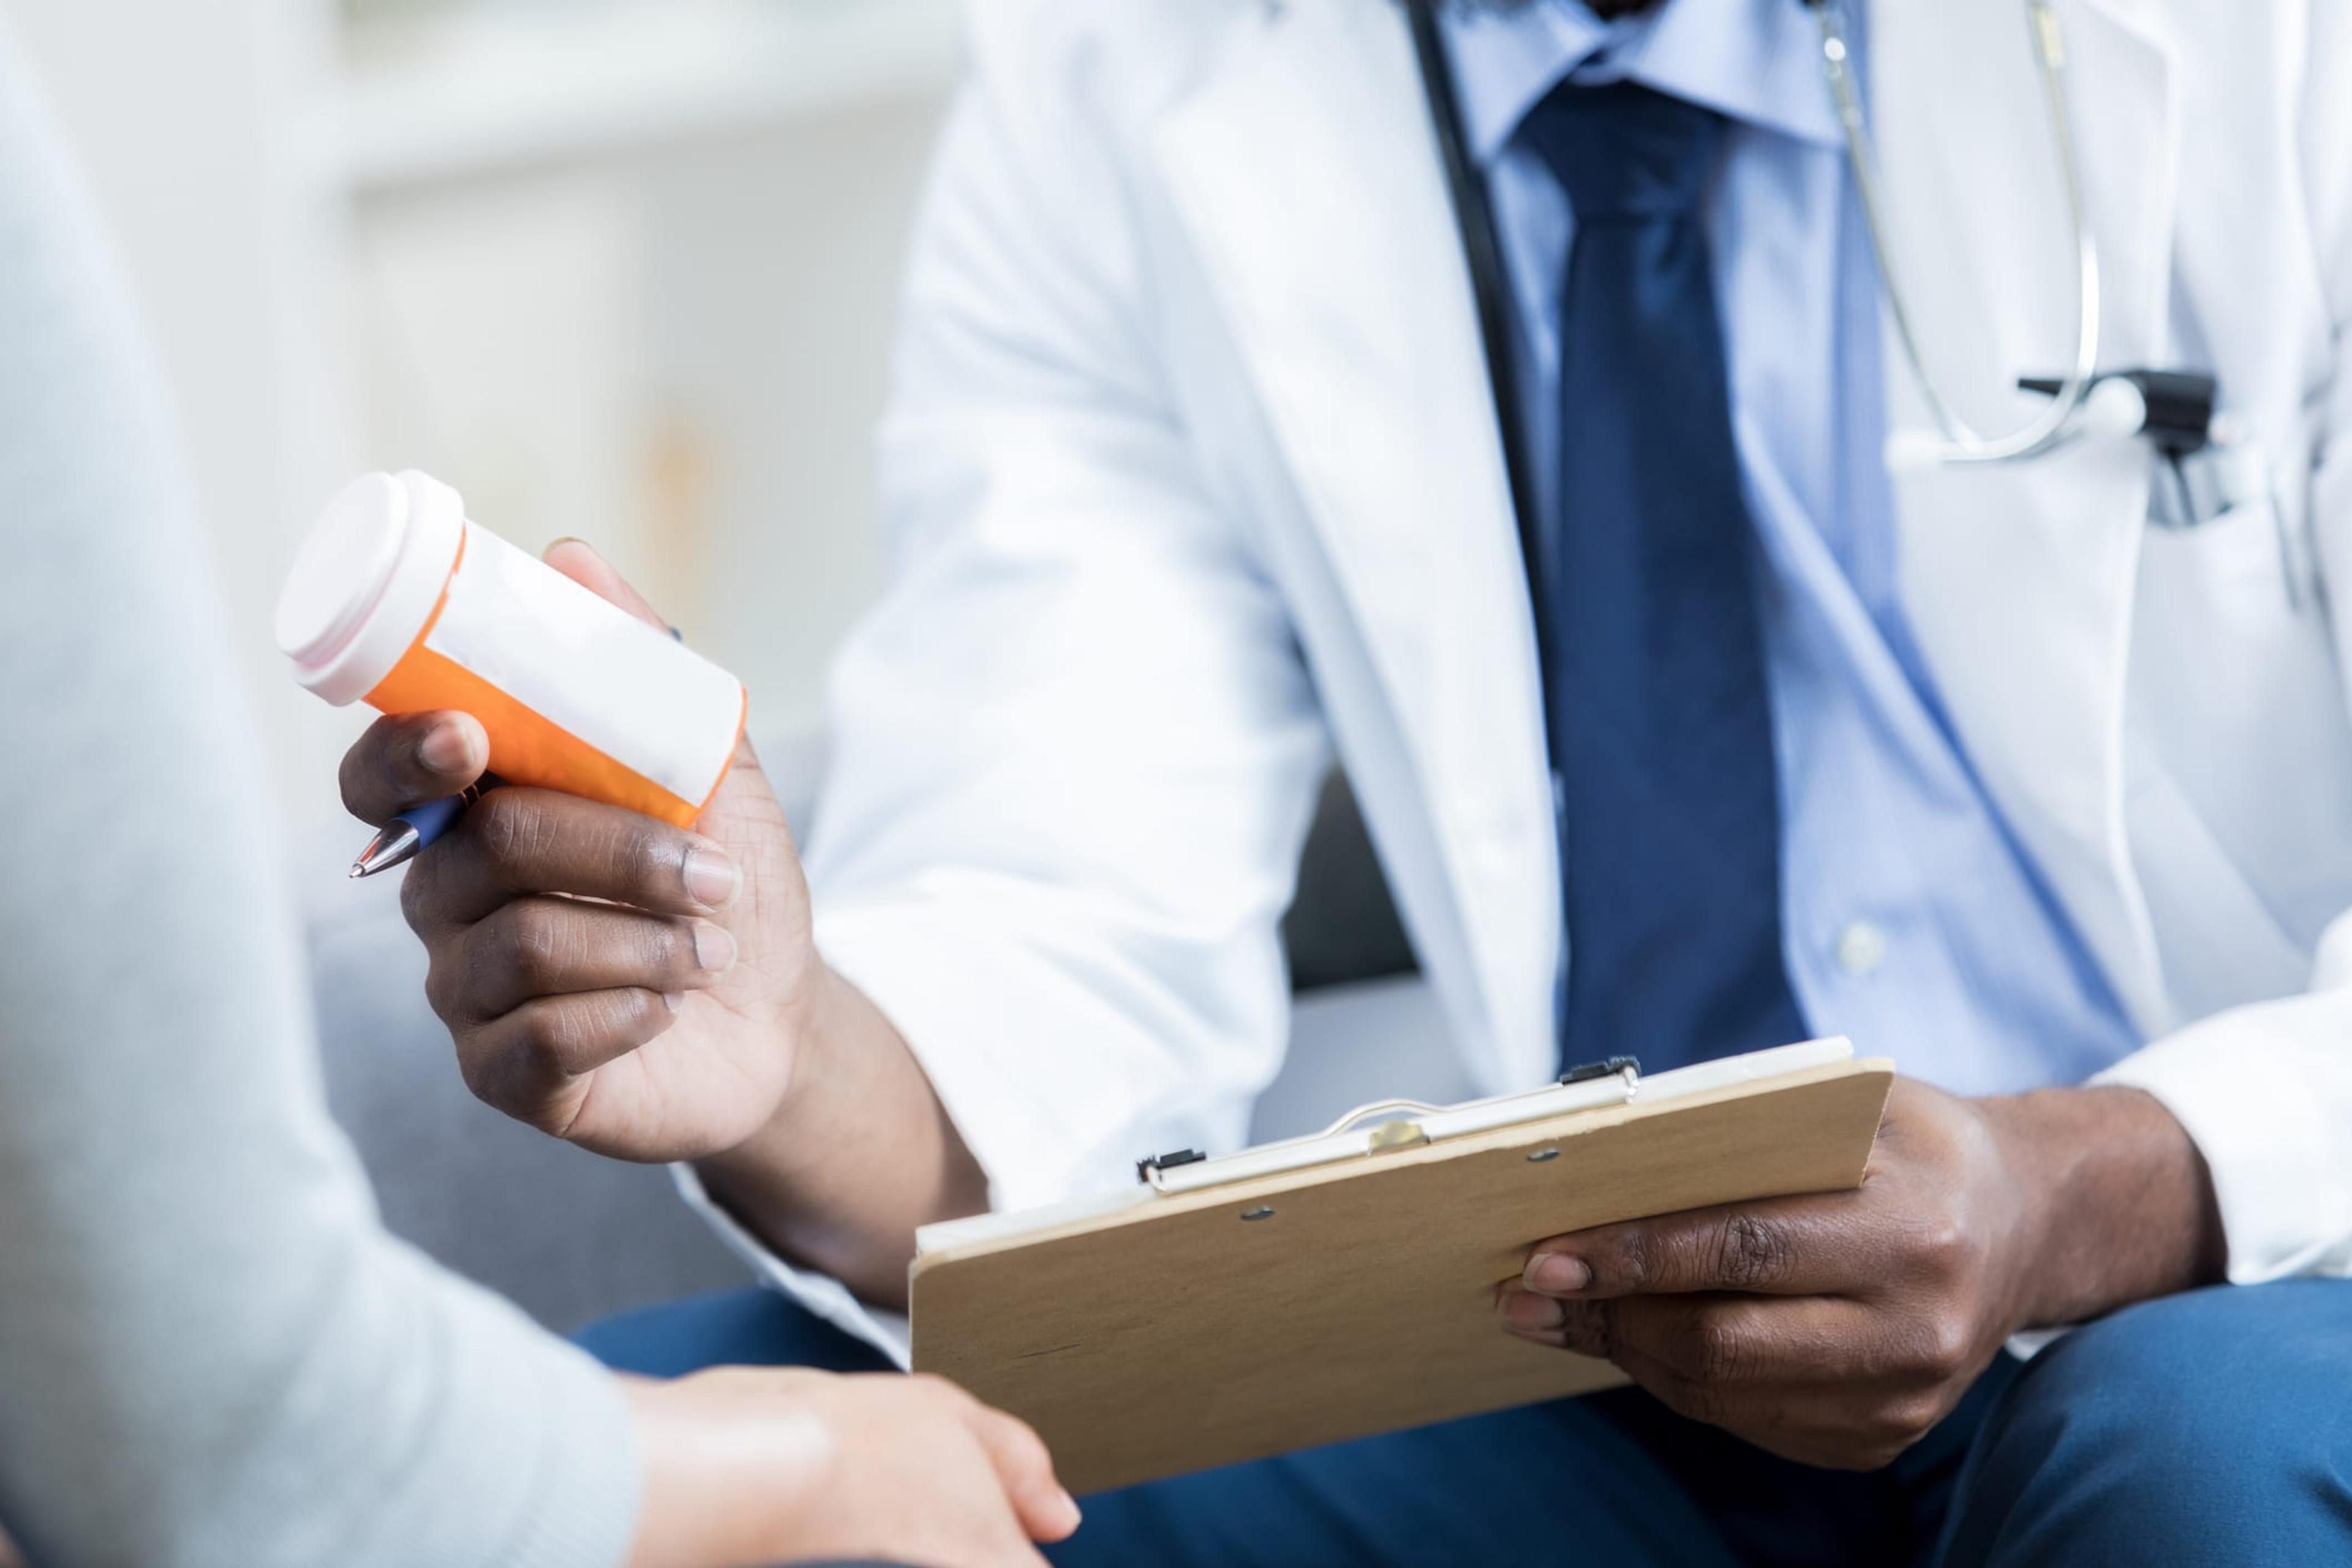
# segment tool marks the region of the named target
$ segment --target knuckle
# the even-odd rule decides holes
[[[1609,1252],[1609,1263],[1618,1287],[1631,1292],[1638,1293],[1647,1289],[1655,1279],[1657,1268],[1657,1245],[1652,1234],[1646,1227],[1635,1226],[1620,1232]]]
[[[1931,1316],[1920,1328],[1915,1351],[1916,1370],[1938,1384],[1959,1378],[1968,1371],[1975,1352],[1974,1336],[1956,1314],[1939,1313]]]
[[[527,1008],[521,1017],[515,1043],[516,1052],[528,1070],[539,1076],[565,1076],[580,1037],[572,1009],[542,1005]]]
[[[1974,1249],[1971,1237],[1955,1215],[1940,1209],[1921,1221],[1911,1239],[1911,1249],[1917,1268],[1931,1279],[1947,1279],[1963,1273],[1969,1266]]]
[[[683,886],[687,848],[649,819],[633,819],[615,829],[623,840],[616,847],[615,862],[625,868],[631,885],[651,894],[667,893]]]
[[[1781,1230],[1750,1213],[1734,1212],[1716,1231],[1713,1242],[1712,1273],[1728,1290],[1750,1291],[1769,1284],[1786,1273],[1790,1246]]]
[[[565,966],[566,945],[559,920],[552,910],[534,903],[509,904],[494,941],[484,944],[477,958],[477,983],[502,981],[530,994],[541,994],[555,988]]]
[[[1719,1384],[1738,1380],[1747,1371],[1751,1359],[1746,1340],[1715,1314],[1700,1314],[1686,1331],[1686,1363],[1693,1376],[1704,1384]]]
[[[634,1044],[649,1041],[671,1026],[675,1016],[660,991],[640,986],[623,992],[625,1017],[620,1021]]]
[[[696,972],[699,968],[696,956],[696,937],[692,922],[680,919],[637,921],[632,927],[632,943],[635,963],[647,974],[667,979]]]
[[[484,795],[462,817],[459,830],[476,842],[489,863],[500,868],[509,868],[529,858],[541,834],[540,813],[522,791],[499,790]]]

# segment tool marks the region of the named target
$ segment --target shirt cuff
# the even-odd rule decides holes
[[[910,1366],[909,1322],[906,1315],[870,1308],[842,1283],[827,1276],[794,1267],[761,1242],[729,1212],[709,1196],[693,1166],[679,1163],[670,1167],[677,1188],[687,1205],[705,1221],[730,1249],[749,1265],[761,1283],[780,1292],[816,1318],[882,1351],[903,1371]]]
[[[1290,1003],[1278,984],[1264,992],[1265,1016],[1242,1015],[1212,1025],[1173,1002],[1161,984],[1085,950],[1068,931],[1030,922],[1017,937],[970,907],[914,901],[819,910],[815,943],[830,967],[871,999],[898,1030],[988,1182],[991,1210],[1020,1211],[1132,1184],[1135,1160],[1162,1148],[1238,1148],[1245,1142],[1250,1104],[1273,1072]],[[1085,1042],[1058,1049],[1040,1042]]]
[[[2156,1042],[2094,1078],[2093,1083],[2136,1087],[2154,1096],[2180,1122],[2207,1163],[2225,1234],[2228,1280],[2245,1285],[2312,1273],[2342,1273],[2352,1260],[2352,1142],[2343,1131],[2352,1123],[2352,992],[2331,990],[2220,1013]]]

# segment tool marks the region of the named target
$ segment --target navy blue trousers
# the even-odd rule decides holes
[[[1430,1568],[1448,1564],[1694,1564],[2018,1565],[2352,1563],[2352,1281],[2299,1281],[2199,1292],[2137,1306],[2071,1334],[2024,1365],[2004,1357],[1937,1430],[1886,1470],[1865,1476],[1820,1470],[1780,1460],[1625,1390],[1372,1438],[1092,1497],[1078,1536],[1048,1553],[1061,1568]],[[882,1371],[880,1354],[768,1292],[745,1289],[639,1311],[591,1328],[580,1342],[614,1368],[661,1376],[728,1363]]]

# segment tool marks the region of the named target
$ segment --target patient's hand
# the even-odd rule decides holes
[[[24,1560],[4,1531],[0,1532],[0,1568],[26,1568]]]
[[[709,1568],[788,1560],[884,1560],[950,1568],[1044,1568],[1030,1542],[1064,1540],[1078,1526],[1078,1509],[1055,1480],[1048,1451],[1032,1430],[939,1379],[892,1375],[837,1376],[810,1372],[727,1369],[667,1384],[629,1384],[646,1473],[645,1500],[630,1568]]]
[[[428,998],[455,1037],[462,1072],[476,1095],[513,1117],[600,1152],[635,1160],[694,1159],[737,1146],[771,1119],[791,1083],[812,1016],[831,983],[812,946],[807,889],[789,828],[748,741],[694,833],[622,809],[550,791],[513,787],[488,793],[407,871],[403,909],[431,953]],[[469,784],[488,764],[488,739],[478,721],[461,713],[436,713],[378,721],[345,757],[341,775],[346,806],[370,823]],[[587,546],[569,541],[549,552],[549,563],[650,623],[661,624],[646,602]]]

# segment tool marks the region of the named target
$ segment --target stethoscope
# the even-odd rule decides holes
[[[1876,153],[1853,69],[1843,0],[1800,0],[1819,20],[1822,68],[1885,289],[1889,319],[1936,429],[1897,433],[1887,444],[1891,468],[2015,463],[2041,457],[2087,436],[2141,436],[2149,441],[2171,469],[2172,488],[2159,487],[2158,500],[2184,525],[2201,521],[2242,498],[2200,494],[2185,462],[2227,433],[2216,419],[2217,385],[2211,375],[2187,371],[2097,371],[2102,302],[2100,262],[2087,213],[2079,153],[2070,122],[2062,26],[2048,0],[2023,0],[2056,150],[2075,255],[2076,305],[2074,362],[2061,376],[2023,378],[2020,388],[2049,396],[2049,405],[2026,426],[2005,435],[1986,437],[1963,419],[1926,361],[1893,253]],[[1483,180],[1473,159],[1437,14],[1441,0],[1406,0],[1410,25],[1476,300],[1481,333],[1516,496],[1529,496],[1517,435],[1518,400],[1511,374],[1511,314],[1499,238]]]

